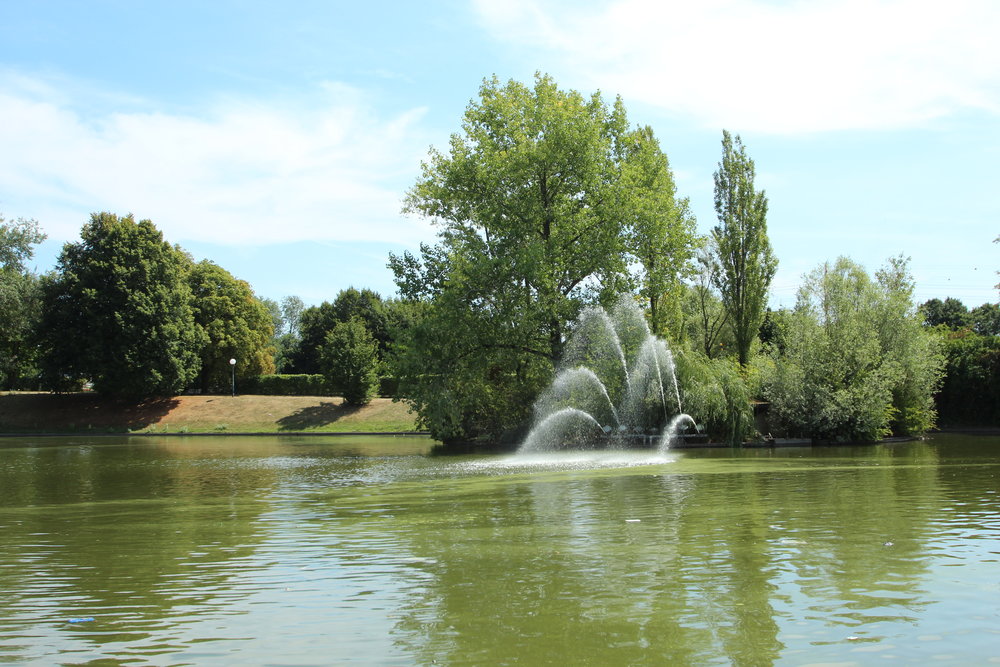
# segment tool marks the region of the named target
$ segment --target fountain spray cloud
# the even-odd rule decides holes
[[[683,412],[673,356],[666,343],[652,334],[640,310],[633,300],[626,296],[621,298],[610,313],[598,307],[586,308],[576,321],[561,364],[552,383],[539,397],[534,406],[535,424],[520,448],[519,452],[534,452],[568,448],[625,447],[636,444],[654,445],[663,451],[678,441],[680,429],[696,422]]]

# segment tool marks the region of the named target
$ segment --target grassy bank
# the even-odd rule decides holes
[[[407,405],[380,398],[361,408],[344,405],[342,399],[333,397],[245,396],[182,396],[133,402],[109,400],[93,394],[0,393],[0,433],[330,433],[367,432],[384,433],[416,431],[415,414],[409,413]]]

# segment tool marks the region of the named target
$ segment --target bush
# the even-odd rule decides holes
[[[237,387],[240,393],[246,394],[292,396],[329,396],[339,394],[338,388],[332,385],[323,375],[313,374],[293,374],[289,375],[269,374],[247,379],[242,382],[241,386]]]
[[[773,350],[775,364],[763,375],[763,394],[771,403],[770,415],[773,425],[791,436],[803,436],[822,441],[875,441],[892,433],[899,435],[919,434],[934,426],[935,412],[932,397],[938,385],[943,361],[937,340],[921,326],[912,301],[912,284],[904,259],[892,259],[873,281],[862,267],[843,257],[834,264],[824,264],[806,276],[799,293],[796,309],[787,319],[786,350]]]
[[[237,390],[240,394],[253,395],[306,396],[342,396],[342,390],[336,383],[332,383],[322,375],[316,374],[269,374],[248,378],[242,381],[238,379]],[[395,396],[398,390],[399,382],[398,378],[390,377],[386,377],[378,379],[378,396],[391,397]]]
[[[376,342],[358,317],[351,320],[337,323],[327,335],[324,345],[320,349],[320,362],[326,376],[331,383],[335,382],[341,386],[345,402],[352,405],[366,405],[378,390],[378,372],[380,364],[378,359]]]

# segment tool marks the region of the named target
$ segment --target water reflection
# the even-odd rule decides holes
[[[693,452],[660,458],[637,454],[590,462],[390,456],[384,450],[301,443],[167,440],[78,447],[0,448],[0,660],[70,662],[107,658],[203,663],[257,662],[480,663],[510,662],[760,664],[845,661],[878,649],[880,657],[911,661],[928,657],[935,640],[966,660],[994,658],[1000,500],[997,493],[998,456],[972,444],[911,443],[903,446],[799,451]],[[89,616],[94,623],[68,624],[67,618]]]
[[[276,470],[235,468],[217,460],[208,465],[185,465],[169,453],[144,445],[117,446],[37,447],[2,452],[0,531],[5,536],[0,551],[0,615],[4,616],[2,647],[30,649],[66,633],[92,646],[66,649],[84,655],[97,646],[108,656],[148,655],[153,646],[176,646],[179,638],[173,630],[176,619],[185,618],[193,607],[201,613],[225,612],[229,601],[240,593],[232,587],[232,573],[224,564],[251,554],[259,537],[255,522],[267,506],[258,493],[277,484]],[[99,618],[91,624],[66,625],[67,618]]]
[[[680,475],[669,469],[653,473],[523,480],[498,484],[500,492],[488,493],[464,485],[457,491],[442,485],[423,488],[423,499],[404,498],[438,517],[431,531],[422,523],[392,523],[433,576],[429,589],[416,598],[399,628],[405,644],[429,662],[445,653],[452,659],[555,660],[568,655],[598,655],[613,647],[636,659],[657,658],[683,663],[702,662],[721,655],[736,664],[772,663],[787,648],[780,629],[794,621],[799,635],[827,642],[831,625],[844,627],[837,640],[877,639],[878,624],[912,623],[927,603],[920,584],[927,567],[923,541],[940,504],[933,448],[918,444],[903,450],[881,450],[860,465],[853,460],[819,466],[813,461],[788,473],[704,471]]]

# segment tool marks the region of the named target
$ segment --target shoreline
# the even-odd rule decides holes
[[[417,430],[395,431],[240,431],[157,432],[153,431],[129,432],[97,432],[81,430],[57,432],[0,432],[0,439],[25,438],[71,438],[75,437],[106,438],[138,437],[142,438],[159,437],[177,438],[182,437],[333,437],[391,437],[395,438],[430,437],[430,432]],[[814,441],[807,439],[778,438],[773,441],[749,442],[736,446],[721,442],[707,441],[674,444],[670,449],[678,450],[695,449],[766,449],[867,446],[901,444],[933,438],[934,434],[984,436],[1000,436],[1000,427],[976,427],[970,428],[939,429],[921,436],[895,436],[876,441],[834,442]],[[441,451],[496,453],[517,451],[518,447],[516,443],[488,444],[471,442],[447,444],[435,441],[434,449]],[[629,450],[654,448],[643,446],[624,447]],[[612,448],[595,447],[594,451]]]

